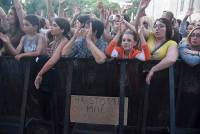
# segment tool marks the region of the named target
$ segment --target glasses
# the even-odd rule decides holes
[[[159,28],[160,29],[165,27],[167,26],[163,25],[159,24],[159,25],[156,24],[152,27],[155,28]]]
[[[191,36],[192,37],[200,38],[200,33],[192,33]]]

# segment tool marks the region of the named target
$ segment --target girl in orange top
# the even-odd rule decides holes
[[[125,59],[133,59],[135,58],[142,61],[146,61],[150,59],[150,51],[144,38],[144,37],[143,33],[144,29],[143,27],[140,28],[139,33],[139,37],[141,41],[141,50],[139,49],[138,44],[138,35],[132,27],[124,20],[124,24],[126,24],[131,30],[126,30],[125,32],[125,26],[121,24],[119,27],[117,34],[109,44],[106,50],[107,55],[114,58]],[[122,34],[122,38],[121,45],[118,44],[119,39]]]

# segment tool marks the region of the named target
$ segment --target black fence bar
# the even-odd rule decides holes
[[[176,119],[175,110],[175,95],[174,91],[175,93],[174,78],[174,68],[175,67],[171,66],[169,68],[169,90],[170,106],[170,134],[176,134],[176,122],[175,117]]]
[[[176,130],[176,134],[200,134],[200,129],[188,128],[177,128]]]
[[[142,112],[143,110],[142,115],[142,123],[141,130],[141,134],[146,134],[146,123],[147,119],[148,109],[149,103],[148,105],[149,99],[149,85],[146,84],[144,90],[144,99],[143,108]]]
[[[72,62],[69,62],[69,64],[67,68],[67,73],[65,74],[67,77],[66,81],[67,85],[66,83],[66,88],[65,103],[65,108],[64,123],[64,129],[63,134],[70,134],[70,111],[71,95],[71,88],[72,78],[73,70],[73,66]]]
[[[126,64],[125,62],[121,62],[120,67],[120,96],[119,111],[119,134],[123,134],[124,132],[124,107],[125,103],[124,105],[125,101],[125,86],[126,70]]]
[[[27,61],[25,61],[26,66],[25,67],[25,72],[24,76],[25,74],[24,81],[24,86],[23,95],[22,102],[21,111],[20,118],[21,116],[20,120],[20,123],[19,134],[24,134],[25,121],[26,115],[26,107],[27,103],[28,91],[29,87],[30,73],[30,69],[31,61],[29,60]]]

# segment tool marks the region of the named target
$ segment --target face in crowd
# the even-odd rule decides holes
[[[154,24],[153,27],[153,31],[155,38],[159,40],[161,39],[170,40],[172,35],[172,26],[168,19],[164,18],[159,18],[161,19],[157,19]]]
[[[197,28],[194,28],[188,36],[188,40],[191,46],[196,47],[200,47],[200,27],[195,27]]]
[[[159,21],[156,21],[156,22],[153,27],[153,31],[156,38],[165,38],[166,34],[166,25],[163,23]]]
[[[23,21],[23,31],[26,33],[32,33],[39,32],[39,24],[40,26],[39,18],[37,16],[33,15],[29,15],[25,17]]]
[[[67,35],[70,30],[70,24],[69,23],[66,19],[62,18],[55,18],[53,22],[53,24],[54,25],[50,26],[50,31],[53,36],[62,35],[67,36]]]
[[[9,11],[8,10],[7,20],[10,25],[14,25],[19,24],[19,22],[17,16],[16,11],[14,7],[11,7]]]
[[[137,43],[137,34],[134,32],[128,30],[123,34],[122,38],[122,42],[121,45],[124,50],[125,51],[129,51],[133,48],[136,47]]]
[[[117,31],[118,31],[118,30],[120,23],[120,16],[119,15],[115,15],[113,18],[113,30],[112,28],[113,33]],[[114,36],[114,35],[113,34],[113,36]]]

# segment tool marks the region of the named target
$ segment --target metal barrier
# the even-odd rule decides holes
[[[20,63],[9,57],[1,57],[0,60],[0,96],[0,134],[38,134],[40,133],[47,134],[94,133],[102,133],[131,134],[136,133],[140,134],[161,133],[180,134],[184,133],[186,134],[193,133],[199,134],[200,113],[199,103],[200,89],[199,79],[200,80],[199,66],[194,67],[190,67],[181,61],[179,61],[168,69],[155,73],[150,86],[145,84],[145,78],[148,71],[158,61],[153,61],[146,63],[135,60],[119,60],[109,61],[101,65],[97,65],[92,59],[70,59],[62,58],[57,65],[44,76],[40,91],[36,90],[33,84],[35,76],[47,59],[46,57],[41,57],[37,63],[34,59],[24,59]],[[119,123],[111,125],[71,122],[70,113],[71,95],[119,97]],[[125,97],[128,98],[128,112],[124,108],[126,104]],[[127,125],[124,124],[125,116],[127,112]],[[185,112],[190,113],[185,115]]]

